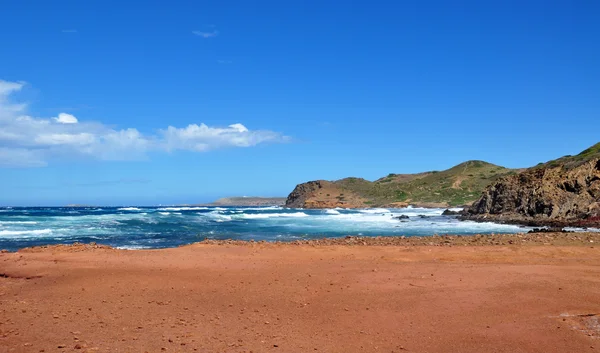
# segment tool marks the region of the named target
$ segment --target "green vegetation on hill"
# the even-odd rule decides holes
[[[336,181],[335,184],[343,189],[351,191],[371,201],[373,205],[383,205],[395,202],[440,203],[447,203],[451,206],[464,205],[475,201],[487,186],[502,176],[516,173],[516,171],[482,161],[468,161],[444,171],[434,171],[417,174],[391,174],[374,182],[359,178],[348,178]]]
[[[578,154],[574,156],[568,155],[564,156],[560,158],[543,163],[538,164],[535,168],[542,168],[547,167],[552,168],[561,166],[566,169],[572,169],[577,167],[588,161],[593,159],[600,158],[600,143],[597,143]]]

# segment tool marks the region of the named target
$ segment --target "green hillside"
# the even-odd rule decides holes
[[[534,168],[547,167],[556,167],[561,166],[566,169],[572,169],[588,161],[593,159],[600,158],[600,143],[597,143],[578,154],[573,156],[569,155],[544,163],[539,164]]]
[[[372,182],[359,178],[348,178],[336,181],[336,185],[345,190],[351,191],[369,200],[372,205],[383,205],[396,202],[431,203],[446,203],[452,206],[468,204],[476,200],[488,185],[502,176],[516,173],[517,171],[481,161],[468,161],[443,171],[434,171],[417,174],[392,174]]]

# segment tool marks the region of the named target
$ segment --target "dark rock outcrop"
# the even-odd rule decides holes
[[[520,174],[503,177],[488,187],[483,193],[479,200],[475,201],[465,214],[465,219],[535,225],[568,226],[600,226],[600,159],[596,158],[585,162],[571,168],[562,165],[550,167],[533,168]]]
[[[345,208],[359,208],[371,206],[368,201],[351,190],[345,189],[336,183],[323,180],[311,181],[297,185],[293,191],[289,195],[286,201],[285,206],[289,208],[298,208],[317,209],[334,208],[338,207]]]
[[[307,199],[313,195],[316,191],[323,188],[325,183],[330,183],[321,179],[316,181],[311,181],[297,185],[295,188],[288,196],[285,203],[285,207],[294,208],[303,208]]]
[[[451,216],[460,215],[461,213],[461,211],[453,211],[449,209],[445,209],[447,210],[443,211],[442,215],[447,216]]]
[[[560,227],[551,227],[549,228],[535,228],[527,232],[531,234],[534,233],[572,233],[572,231],[568,231]]]
[[[410,217],[406,215],[398,215],[400,216],[395,216],[393,217],[394,219],[403,220],[409,219]]]

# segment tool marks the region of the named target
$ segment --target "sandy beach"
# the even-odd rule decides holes
[[[353,238],[282,244],[238,242],[205,242],[179,248],[136,251],[120,250],[94,245],[56,246],[0,254],[0,352],[474,352],[594,352],[600,350],[600,267],[599,234],[549,234],[472,237],[433,237],[409,239]]]

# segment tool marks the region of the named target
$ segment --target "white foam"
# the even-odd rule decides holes
[[[0,221],[0,225],[13,224],[36,224],[39,222],[33,221]]]
[[[463,208],[458,207],[456,208],[449,208],[448,210],[455,212],[459,212],[463,211]]]
[[[287,213],[265,214],[244,214],[240,215],[239,214],[240,218],[247,219],[259,219],[280,218],[296,218],[309,217],[309,215],[305,213],[301,212],[297,212],[295,213]]]
[[[49,229],[40,229],[36,230],[23,230],[19,231],[7,230],[0,230],[0,236],[21,236],[34,235],[38,235],[51,234],[53,230]]]
[[[205,207],[165,207],[163,208],[159,208],[156,210],[161,211],[183,211],[202,210],[208,210],[211,208]]]
[[[136,250],[149,249],[153,248],[151,246],[137,245],[129,245],[125,246],[119,246],[115,247],[118,249],[127,250]]]
[[[595,232],[600,232],[600,229],[598,228],[587,228],[569,227],[565,227],[564,229],[565,231],[582,232],[592,232],[597,233]]]
[[[338,221],[343,224],[367,223],[372,223],[379,226],[383,226],[384,224],[389,223],[395,225],[400,222],[396,219],[392,218],[390,214],[386,214],[380,213],[376,214],[362,213],[353,213],[343,214],[333,214],[325,217],[323,220],[328,222],[334,220]]]
[[[280,206],[265,206],[263,207],[247,207],[233,208],[233,210],[250,211],[266,211],[279,210],[283,208]]]
[[[170,213],[168,212],[159,212],[159,214],[164,215],[170,215]]]
[[[213,219],[214,221],[219,222],[225,222],[233,220],[231,215],[225,215],[221,214],[217,211],[212,211],[214,212],[204,213],[199,213],[198,215],[202,217],[209,217]],[[240,215],[235,215],[238,216]]]
[[[371,209],[366,209],[358,210],[358,212],[368,214],[383,214],[390,213],[391,211],[387,209],[379,208],[375,208]]]
[[[334,209],[328,209],[324,212],[327,214],[338,215],[340,214],[340,212]]]
[[[398,214],[410,216],[441,216],[445,209],[439,208],[422,208],[409,206],[409,207],[399,209],[395,210]]]
[[[117,209],[119,211],[138,211],[142,210],[136,207],[126,207]]]

